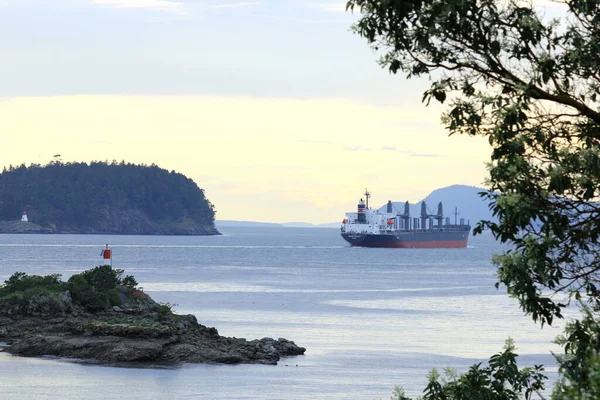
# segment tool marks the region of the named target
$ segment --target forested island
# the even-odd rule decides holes
[[[44,165],[36,164],[5,167],[0,176],[0,233],[69,233],[92,234],[151,234],[174,235],[219,235],[214,223],[215,213],[214,207],[194,181],[179,173],[161,168],[155,165],[139,165],[122,162],[65,163],[54,161]]]

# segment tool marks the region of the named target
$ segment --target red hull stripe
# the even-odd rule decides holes
[[[467,248],[467,240],[455,240],[453,241],[434,241],[412,242],[400,242],[378,243],[372,243],[366,244],[358,243],[352,245],[358,247],[368,247],[391,248]]]

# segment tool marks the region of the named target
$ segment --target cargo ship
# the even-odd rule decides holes
[[[444,218],[442,202],[438,203],[437,214],[429,214],[425,201],[421,202],[421,216],[411,218],[408,200],[404,205],[402,214],[395,210],[392,202],[388,201],[385,212],[370,209],[368,204],[371,194],[366,190],[364,194],[367,202],[360,198],[356,212],[348,212],[342,223],[341,234],[344,239],[353,246],[391,248],[466,248],[471,227],[469,222],[465,223],[464,218],[457,219],[458,211],[455,207],[454,222],[452,225],[449,217]]]

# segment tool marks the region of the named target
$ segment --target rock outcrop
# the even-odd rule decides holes
[[[142,292],[137,292],[136,296],[128,295],[123,303],[98,312],[90,312],[73,301],[69,291],[57,293],[46,293],[27,299],[12,297],[0,298],[0,341],[8,343],[2,350],[12,354],[24,356],[43,356],[47,355],[99,362],[129,364],[134,363],[156,364],[189,362],[196,363],[242,363],[277,364],[281,357],[305,354],[305,349],[286,339],[265,338],[258,340],[250,340],[220,336],[217,329],[200,324],[194,315],[178,315],[171,312],[170,307],[156,303]]]

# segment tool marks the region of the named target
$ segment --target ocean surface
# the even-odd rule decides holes
[[[194,314],[202,324],[216,327],[221,335],[248,338],[285,337],[307,348],[306,355],[282,359],[277,366],[251,365],[186,365],[169,368],[122,368],[84,364],[56,358],[19,358],[0,352],[0,399],[14,400],[35,399],[127,399],[389,399],[396,384],[404,387],[408,395],[417,396],[424,390],[429,369],[451,367],[462,371],[502,350],[505,339],[512,336],[518,348],[520,367],[543,363],[552,377],[557,371],[550,350],[561,351],[552,341],[563,325],[541,328],[521,312],[516,301],[507,297],[505,288],[495,289],[495,269],[490,256],[503,250],[488,233],[470,238],[467,249],[370,249],[349,247],[341,238],[337,229],[313,228],[228,228],[221,229],[223,236],[199,237],[64,235],[0,235],[0,282],[18,270],[31,274],[61,273],[64,278],[102,263],[100,253],[106,243],[113,247],[113,266],[133,276],[156,301],[174,303],[176,313]]]

